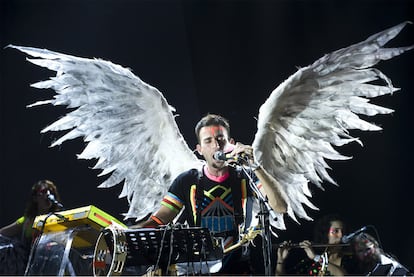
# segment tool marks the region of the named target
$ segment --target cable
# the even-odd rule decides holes
[[[157,261],[155,265],[154,270],[158,269],[161,257],[163,251],[164,241],[167,231],[168,228],[166,226],[163,231],[164,231],[162,235],[161,241],[160,244],[159,255],[158,253]]]
[[[167,276],[169,272],[169,268],[171,263],[171,259],[173,252],[173,241],[174,237],[173,232],[173,228],[171,228],[171,231],[169,243],[169,253],[167,265],[166,270],[166,272]]]

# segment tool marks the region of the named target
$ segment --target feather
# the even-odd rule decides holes
[[[99,187],[112,187],[124,181],[123,189],[119,197],[127,197],[129,204],[129,211],[125,214],[126,218],[141,218],[155,211],[173,179],[183,171],[198,166],[201,162],[190,149],[178,129],[173,114],[174,109],[167,102],[163,95],[155,88],[145,83],[129,70],[104,60],[80,58],[46,50],[11,45],[11,46],[36,58],[27,60],[35,64],[57,72],[56,76],[31,86],[41,89],[53,89],[56,93],[53,99],[37,102],[29,106],[51,104],[56,106],[62,105],[73,110],[41,131],[68,131],[50,146],[57,146],[68,140],[82,137],[86,143],[84,150],[78,155],[78,159],[98,159],[94,168],[102,169],[101,175],[110,175]]]
[[[393,110],[369,103],[370,98],[393,93],[399,89],[392,86],[391,80],[378,70],[372,67],[382,60],[387,60],[413,48],[414,46],[387,49],[382,47],[399,33],[408,22],[405,22],[369,37],[364,41],[330,53],[319,59],[309,66],[300,69],[276,88],[260,108],[257,125],[258,129],[253,142],[254,156],[256,161],[263,169],[277,180],[283,188],[288,205],[288,215],[298,222],[296,216],[312,221],[304,208],[318,209],[308,200],[312,196],[308,187],[310,182],[323,189],[322,182],[327,181],[336,184],[326,171],[329,167],[324,159],[342,160],[351,158],[341,155],[332,146],[340,146],[355,141],[361,144],[360,140],[349,135],[349,130],[356,129],[367,131],[378,131],[382,128],[359,118],[358,114],[373,116],[379,114],[390,114]],[[379,80],[386,84],[371,83]],[[284,220],[280,216],[277,221]],[[279,222],[280,227],[285,225]]]

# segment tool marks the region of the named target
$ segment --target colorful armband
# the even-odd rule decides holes
[[[152,220],[158,224],[159,225],[165,225],[165,224],[161,219],[154,215],[151,215],[150,218]]]

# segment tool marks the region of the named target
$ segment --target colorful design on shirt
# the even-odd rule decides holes
[[[178,213],[182,208],[183,206],[183,201],[180,199],[175,195],[171,193],[168,193],[163,199],[161,203],[161,205],[165,206],[174,211]]]
[[[246,210],[247,198],[251,196],[252,192],[249,188],[247,177],[241,172],[236,172],[231,168],[225,179],[221,183],[211,179],[204,169],[193,169],[180,174],[174,181],[169,189],[169,196],[177,200],[181,208],[183,203],[185,206],[185,210],[180,220],[185,221],[191,226],[199,226],[208,228],[215,236],[223,239],[221,242],[225,249],[237,240],[238,229],[234,213],[236,212],[233,201],[233,196],[241,197],[241,217],[251,213]],[[231,184],[234,184],[237,191],[233,193]],[[173,209],[164,202],[163,205]],[[197,218],[198,212],[201,219]],[[195,199],[198,195],[201,199]],[[202,174],[199,170],[203,170]]]
[[[197,222],[197,211],[196,206],[197,208],[196,195],[196,185],[192,185],[190,188],[190,197],[191,207],[194,223]]]
[[[223,232],[234,230],[235,226],[234,218],[233,213],[234,213],[233,202],[231,191],[231,188],[226,187],[219,184],[204,192],[200,210],[202,215],[201,222],[201,227],[206,227],[214,233],[218,233]],[[194,222],[196,222],[196,210],[197,212],[196,203],[196,185],[192,185],[190,194],[192,213],[194,218]]]

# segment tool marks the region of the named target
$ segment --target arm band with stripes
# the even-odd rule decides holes
[[[154,215],[151,215],[150,219],[157,223],[159,225],[165,225],[163,221],[161,219]]]

